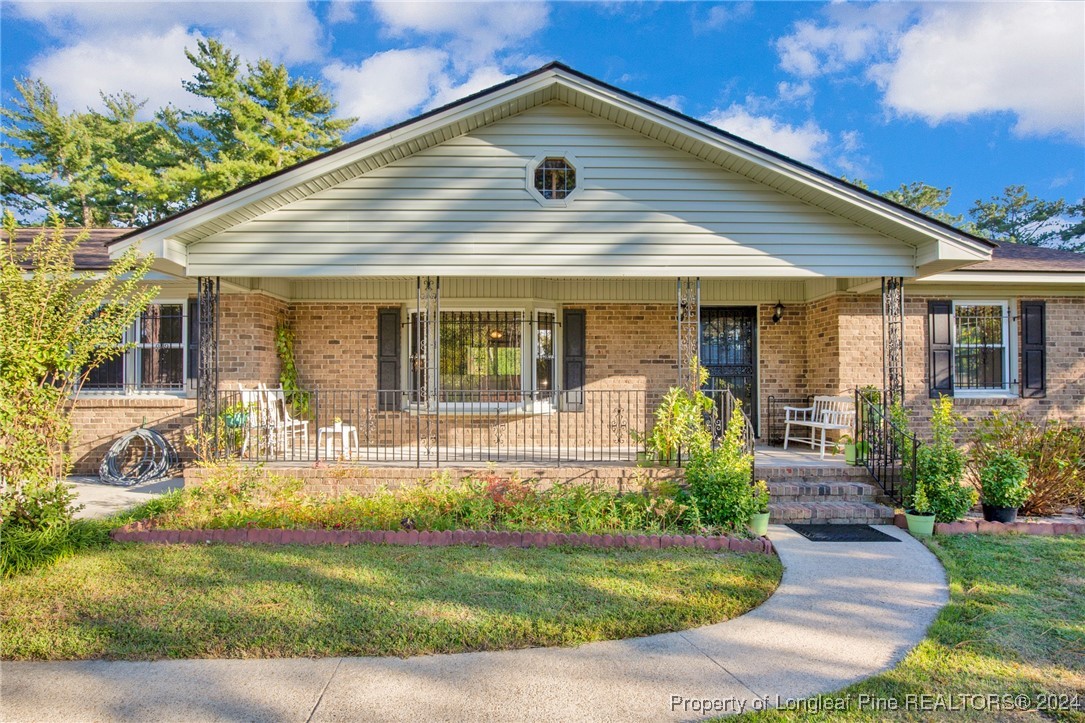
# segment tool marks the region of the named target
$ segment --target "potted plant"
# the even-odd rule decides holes
[[[974,490],[963,484],[966,458],[956,446],[953,439],[960,416],[953,411],[952,400],[942,396],[933,406],[931,421],[932,441],[920,447],[915,460],[915,479],[911,480],[911,492],[907,500],[906,513],[915,516],[918,532],[912,534],[930,534],[927,529],[933,530],[933,522],[953,522],[961,518],[975,504],[976,494]],[[931,515],[931,520],[917,519]],[[909,531],[912,531],[912,522],[909,518]]]
[[[758,480],[753,487],[753,498],[756,511],[751,516],[749,527],[750,531],[756,536],[760,537],[766,535],[770,517],[769,506],[770,494],[765,480]]]
[[[837,443],[843,447],[846,465],[855,465],[857,457],[857,447],[856,443],[850,435],[845,434],[841,436]]]
[[[932,504],[927,494],[926,485],[918,481],[913,487],[912,492],[906,505],[905,512],[908,530],[913,536],[929,536],[933,535],[933,529],[936,517]]]
[[[1013,451],[1005,450],[990,457],[980,472],[979,477],[980,491],[984,520],[1007,523],[1016,521],[1018,510],[1029,498],[1031,491],[1028,481],[1028,465]]]

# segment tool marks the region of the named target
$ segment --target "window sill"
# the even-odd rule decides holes
[[[403,410],[415,415],[440,415],[459,416],[486,415],[491,416],[496,414],[519,415],[523,416],[552,413],[558,409],[550,402],[537,402],[526,405],[519,403],[467,403],[445,402],[439,404],[435,407],[429,406],[424,407],[417,404],[410,404]]]

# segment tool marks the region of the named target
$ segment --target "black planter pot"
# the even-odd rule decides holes
[[[994,506],[983,502],[982,507],[984,520],[989,522],[1012,523],[1016,521],[1017,517],[1018,508],[1014,507],[1008,507]]]

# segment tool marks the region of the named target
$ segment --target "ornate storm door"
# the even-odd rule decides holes
[[[702,307],[701,312],[700,336],[701,364],[709,371],[708,389],[718,389],[729,388],[737,399],[742,402],[742,408],[756,427],[757,421],[756,392],[757,385],[756,372],[757,367],[756,344],[756,307]]]

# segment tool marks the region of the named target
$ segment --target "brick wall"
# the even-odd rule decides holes
[[[320,303],[296,303],[291,306],[289,317],[296,336],[295,359],[301,386],[305,388],[376,390],[377,314],[380,305],[361,303]]]
[[[70,446],[75,474],[96,474],[105,454],[115,441],[128,432],[143,426],[161,433],[183,457],[187,456],[182,434],[193,423],[196,401],[167,396],[123,397],[83,396],[78,401],[72,415],[75,435]]]
[[[260,382],[274,386],[278,385],[280,366],[275,346],[275,328],[278,320],[286,315],[287,304],[265,294],[226,294],[221,297],[219,358],[220,362],[220,389],[236,390],[239,382],[249,388]]]
[[[674,304],[590,304],[575,306],[586,310],[586,381],[589,389],[665,389],[677,383],[677,327],[676,310]]]

